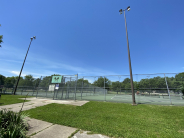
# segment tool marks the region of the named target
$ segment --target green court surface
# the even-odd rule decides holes
[[[63,93],[60,91],[56,92],[58,91],[53,92],[47,91],[42,90],[42,91],[27,91],[25,92],[21,91],[17,91],[16,94],[19,95],[27,95],[28,92],[29,92],[28,96],[33,96],[39,98],[48,98],[56,100],[68,100],[66,99],[73,100],[81,100],[98,101],[111,102],[128,103],[132,104],[132,96],[129,92],[129,95],[123,92],[120,94],[94,94],[91,92],[84,92],[81,94],[78,90],[76,94],[74,92],[68,93],[66,92],[68,91],[63,91]],[[171,101],[168,95],[158,94],[150,95],[135,95],[136,103],[137,104],[146,104],[165,105],[171,105],[184,106],[184,100],[181,96],[177,95],[171,95]]]

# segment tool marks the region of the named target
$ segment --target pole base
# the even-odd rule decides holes
[[[137,104],[132,104],[132,106],[137,106]]]

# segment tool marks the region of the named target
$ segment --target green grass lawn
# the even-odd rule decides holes
[[[131,104],[100,102],[91,101],[82,106],[76,106],[60,104],[51,104],[25,111],[23,112],[29,113],[30,117],[49,122],[62,125],[69,126],[102,134],[113,137],[136,138],[184,138],[184,107],[178,106],[168,106],[148,105],[144,105],[132,106]]]
[[[25,96],[15,95],[5,94],[1,94],[0,105],[0,106],[12,104],[19,103],[23,103],[24,101],[24,100],[20,99],[17,98],[25,98]],[[30,100],[26,100],[25,102],[28,102]],[[27,98],[31,97],[32,96],[27,96]]]

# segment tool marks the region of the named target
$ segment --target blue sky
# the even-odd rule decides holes
[[[3,36],[2,48],[0,48],[0,74],[7,76],[15,76],[19,74],[31,37],[35,35],[38,38],[32,42],[22,74],[23,76],[31,73],[34,77],[47,76],[53,74],[79,74],[80,77],[85,76],[118,75],[129,74],[129,68],[127,46],[125,28],[124,16],[119,14],[119,10],[130,6],[131,10],[126,13],[129,40],[132,68],[132,74],[139,74],[161,73],[184,72],[184,53],[183,55],[184,47],[184,1],[180,0],[115,0],[56,0],[52,1],[44,0],[33,0],[29,1],[25,0],[13,1],[5,1],[1,1],[0,10],[1,15],[0,22],[0,32]]]

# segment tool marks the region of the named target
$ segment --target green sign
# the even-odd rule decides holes
[[[62,77],[63,76],[52,76],[52,80],[51,83],[61,83]]]

